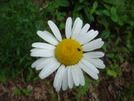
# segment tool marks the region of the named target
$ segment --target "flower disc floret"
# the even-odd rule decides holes
[[[62,40],[61,43],[60,41],[55,50],[55,55],[58,61],[63,64],[66,65],[73,65],[78,63],[82,57],[82,53],[83,53],[81,45],[76,41],[72,39],[64,39],[66,40]]]

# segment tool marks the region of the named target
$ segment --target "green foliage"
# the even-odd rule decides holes
[[[56,1],[59,6],[66,7],[70,6],[70,2],[68,0],[64,0],[64,2],[61,0],[56,0]]]
[[[23,94],[27,96],[30,94],[30,89],[24,89],[20,90],[19,88],[15,88],[14,90],[14,94],[17,95],[23,95]]]
[[[121,97],[118,98],[119,100],[124,101],[127,99],[129,101],[134,101],[133,97],[134,91],[133,93],[134,89],[134,84],[130,84],[129,82],[125,82],[126,87],[125,85],[126,91],[121,92]]]
[[[30,89],[22,89],[23,94],[27,96],[30,94]]]
[[[21,90],[17,88],[15,88],[14,93],[16,95],[21,95]]]
[[[96,85],[98,81],[94,81],[85,76],[85,85],[83,86],[79,86],[77,89],[77,94],[76,92],[75,96],[77,100],[77,101],[81,101],[82,100],[82,96],[86,95],[87,91],[89,94],[89,92],[93,92],[95,90],[94,86],[93,88],[91,87],[90,89],[89,84],[92,83],[96,83]],[[72,91],[72,89],[69,90]]]
[[[52,86],[47,92],[49,92],[47,93],[51,95],[51,99],[50,97],[51,101],[55,101],[56,95],[57,94],[53,93],[53,89],[54,90]],[[47,84],[49,84],[48,82]]]
[[[117,77],[117,73],[114,71],[108,69],[107,72],[107,74],[116,78]]]
[[[31,65],[33,61],[29,54],[31,52],[29,52],[31,48],[31,44],[36,41],[43,40],[38,37],[37,36],[36,32],[37,30],[41,30],[48,29],[48,27],[41,27],[45,25],[46,26],[48,19],[56,19],[56,21],[60,21],[63,20],[66,15],[66,13],[64,12],[58,11],[59,5],[57,4],[58,3],[46,1],[46,6],[44,9],[41,4],[33,4],[31,1],[27,0],[20,0],[19,2],[16,0],[11,0],[11,1],[0,3],[0,13],[1,11],[0,20],[0,34],[0,45],[1,43],[0,51],[0,55],[1,55],[0,59],[1,63],[0,70],[4,72],[0,73],[0,82],[5,82],[7,77],[14,78],[22,73],[25,73],[22,75],[25,75],[25,78],[22,78],[22,82],[27,81],[34,79],[35,81],[33,69],[32,70]],[[62,29],[64,28],[64,23],[62,23],[59,25],[61,30]]]
[[[119,65],[116,63],[109,62],[109,68],[106,68],[107,74],[114,77],[115,79],[116,77],[121,75],[121,71]]]

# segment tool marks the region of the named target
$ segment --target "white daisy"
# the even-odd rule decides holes
[[[85,80],[83,75],[83,71],[84,71],[94,79],[98,79],[98,75],[99,71],[97,68],[105,68],[105,66],[103,62],[100,58],[104,56],[104,53],[98,51],[94,52],[92,51],[102,47],[104,43],[101,38],[100,38],[93,40],[98,34],[98,31],[92,30],[94,29],[89,30],[90,26],[91,25],[87,24],[82,27],[83,23],[81,19],[77,17],[72,27],[72,18],[68,17],[66,21],[65,29],[65,33],[66,39],[62,39],[61,33],[55,24],[55,23],[50,20],[49,19],[48,24],[52,31],[54,35],[54,36],[50,33],[47,31],[37,31],[37,34],[48,43],[38,42],[36,42],[32,44],[33,49],[30,51],[31,53],[30,55],[34,57],[42,57],[33,63],[31,67],[36,69],[37,70],[41,70],[39,76],[42,80],[48,76],[56,70],[57,70],[57,72],[55,76],[53,85],[55,88],[58,92],[61,88],[65,91],[68,87],[71,88],[75,85],[77,86],[82,85],[82,87],[85,83]]]

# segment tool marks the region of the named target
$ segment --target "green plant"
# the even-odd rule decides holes
[[[14,94],[17,95],[23,95],[23,94],[27,96],[30,94],[30,89],[24,89],[20,90],[19,88],[15,88],[14,90]]]
[[[22,89],[23,94],[27,96],[30,94],[30,89]]]
[[[14,93],[16,95],[21,95],[21,90],[17,88],[15,88]]]
[[[85,78],[85,85],[84,86],[80,86],[76,89],[78,90],[76,94],[75,94],[77,101],[81,101],[81,99],[87,92],[91,92],[94,91],[94,88],[89,88],[89,83],[92,83],[93,81],[86,77]]]

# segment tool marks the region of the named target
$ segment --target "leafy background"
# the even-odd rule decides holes
[[[18,0],[1,0],[0,3],[0,63],[1,61],[0,70],[0,100],[5,101],[14,101],[14,99],[17,101],[21,99],[23,101],[73,101],[134,101],[134,51],[134,0],[70,0]],[[86,82],[86,86],[75,87],[64,92],[62,90],[58,93],[54,91],[53,84],[53,80],[54,74],[53,74],[44,80],[39,79],[38,75],[39,71],[35,71],[35,70],[31,68],[31,64],[37,59],[30,57],[29,52],[31,48],[31,44],[36,41],[44,41],[36,35],[37,30],[46,30],[50,31],[47,22],[49,19],[54,21],[59,27],[64,36],[65,21],[68,16],[72,16],[73,20],[77,17],[83,18],[84,23],[90,23],[92,28],[100,32],[99,37],[103,38],[105,44],[102,48],[102,51],[106,54],[103,59],[106,65],[106,69],[100,70],[99,80],[94,80],[85,74]]]

